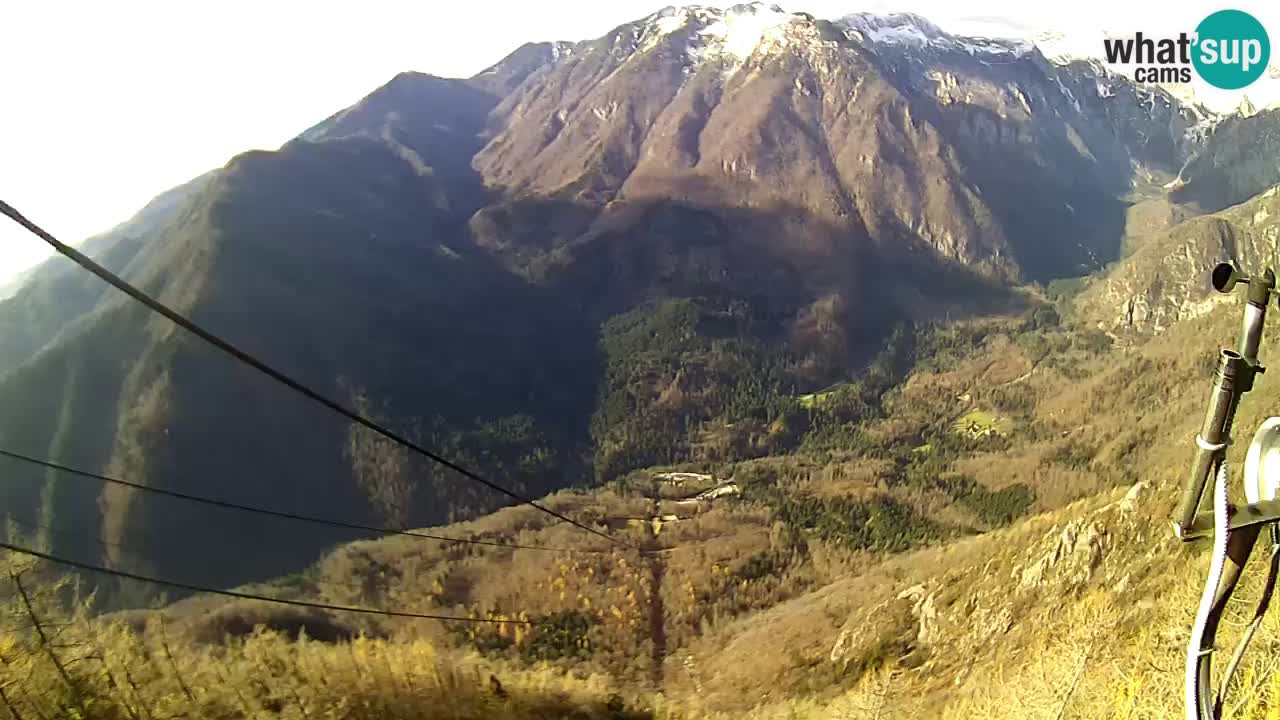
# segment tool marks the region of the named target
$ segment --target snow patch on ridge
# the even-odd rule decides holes
[[[722,53],[740,61],[748,59],[765,38],[791,22],[796,17],[785,12],[775,5],[766,5],[761,2],[754,2],[748,5],[739,5],[732,8],[719,19],[702,30],[701,35],[717,43]]]
[[[689,16],[685,10],[672,7],[668,7],[658,13],[652,23],[652,27],[659,36],[665,36],[685,26],[689,20]]]
[[[838,21],[855,39],[875,45],[923,48],[954,52],[962,52],[977,58],[990,57],[1022,57],[1033,51],[1035,46],[1030,42],[1020,39],[994,39],[951,35],[923,17],[910,13],[894,13],[886,15],[867,13],[857,13],[846,16]]]
[[[707,61],[725,62],[727,72],[732,72],[768,41],[782,41],[790,25],[801,18],[776,6],[757,1],[724,9],[697,5],[665,8],[647,18],[634,29],[635,49],[640,52],[652,50],[677,33],[685,33],[685,37],[671,40],[683,54],[686,61],[684,72],[687,76]]]

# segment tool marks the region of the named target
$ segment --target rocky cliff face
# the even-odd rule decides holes
[[[1204,315],[1218,303],[1233,303],[1237,299],[1215,293],[1209,283],[1211,269],[1220,262],[1234,262],[1246,272],[1259,272],[1275,263],[1275,255],[1280,238],[1280,194],[1274,187],[1243,204],[1215,213],[1185,220],[1147,240],[1134,254],[1119,263],[1103,277],[1097,280],[1081,295],[1078,305],[1084,315],[1101,328],[1116,332],[1159,333],[1177,322]]]
[[[1238,114],[1227,117],[1214,125],[1212,134],[1202,148],[1194,153],[1180,173],[1173,198],[1179,202],[1195,205],[1205,211],[1217,211],[1246,201],[1280,182],[1280,110],[1274,109],[1250,115]]]
[[[627,205],[676,200],[704,208],[790,209],[801,224],[787,233],[770,232],[766,245],[794,244],[794,259],[819,272],[855,247],[931,253],[997,277],[1051,277],[1097,267],[1117,254],[1121,208],[1114,196],[1151,177],[1173,176],[1189,149],[1186,130],[1201,118],[1162,91],[1138,87],[1089,64],[1052,66],[1031,46],[949,36],[918,16],[853,16],[834,24],[756,3],[725,10],[673,7],[568,50],[509,94],[496,111],[504,126],[477,158],[477,166],[489,184],[515,197],[561,197],[588,209],[537,240],[543,247],[587,244],[628,221]]]
[[[1031,618],[1051,610],[1059,598],[1076,597],[1090,589],[1103,588],[1123,592],[1134,569],[1134,548],[1149,539],[1149,519],[1140,507],[1150,488],[1140,482],[1117,500],[1091,508],[1079,516],[1056,523],[1042,522],[1018,531],[1016,553],[992,553],[981,566],[954,569],[904,589],[855,613],[840,630],[831,649],[830,661],[838,666],[859,665],[889,646],[899,653],[898,664],[909,669],[934,664],[957,670],[955,659],[981,656],[999,646],[1016,627],[1029,632]],[[958,685],[967,679],[961,667],[954,682]]]

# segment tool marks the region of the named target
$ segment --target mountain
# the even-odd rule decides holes
[[[250,153],[236,158],[163,230],[164,243],[133,280],[212,330],[347,404],[372,396],[369,412],[416,418],[414,431],[430,444],[465,462],[464,433],[486,453],[485,471],[503,472],[503,463],[525,463],[502,474],[506,483],[536,494],[564,482],[542,457],[550,440],[521,418],[539,417],[566,449],[589,411],[574,406],[592,392],[579,371],[590,366],[591,337],[563,337],[574,327],[560,300],[515,279],[475,253],[462,254],[449,248],[480,188],[460,181],[443,182],[434,169],[456,173],[473,151],[466,144],[492,103],[464,82],[406,75],[396,78],[357,109],[314,130],[315,140],[299,140],[274,153]],[[391,491],[362,485],[353,476],[348,427],[145,312],[129,299],[112,296],[28,363],[0,378],[5,403],[3,442],[134,480],[267,506],[391,521],[411,509],[419,522],[440,521],[462,508],[483,509],[495,503],[437,473],[408,508],[387,509],[371,498]],[[78,552],[99,534],[109,542],[215,532],[227,520],[135,493],[103,492],[62,479],[44,500],[35,477],[6,487],[7,505],[20,520],[54,526],[53,546]],[[193,548],[153,546],[145,565],[181,574],[195,560],[220,582],[299,564],[324,540],[304,537],[274,553],[250,553],[281,527],[242,527],[238,536]],[[395,101],[398,111],[419,110],[405,121],[379,103]],[[111,561],[123,565],[140,561],[111,550]],[[499,442],[515,448],[499,458]],[[57,536],[74,527],[82,537]]]
[[[526,494],[610,481],[651,466],[690,461],[723,462],[786,454],[843,433],[875,414],[916,353],[912,328],[941,318],[1020,311],[1037,302],[1018,285],[1081,276],[1119,258],[1131,198],[1167,183],[1199,146],[1198,114],[1159,89],[1141,88],[1086,63],[1055,66],[1031,46],[948,35],[917,16],[856,17],[830,22],[756,3],[732,8],[671,7],[586,42],[528,45],[474,78],[459,80],[406,72],[272,152],[249,152],[169,196],[103,241],[102,258],[132,281],[272,365]],[[506,501],[382,445],[81,275],[62,268],[32,280],[0,310],[18,330],[0,369],[0,446],[170,489],[361,522],[427,525],[489,512]],[[289,572],[346,535],[306,535],[278,526],[209,514],[147,496],[11,467],[15,481],[0,490],[8,516],[66,555],[95,558],[103,540],[109,564],[227,584]],[[817,412],[803,399],[836,387],[831,404]],[[142,553],[121,549],[145,537]]]
[[[49,343],[70,323],[87,314],[111,291],[97,279],[89,276],[68,260],[57,256],[42,263],[21,276],[12,297],[0,300],[0,335],[6,340],[0,350],[0,375],[20,365]],[[214,173],[208,173],[156,197],[132,218],[106,233],[89,238],[77,248],[82,252],[111,271],[129,278],[135,275],[143,258],[154,252],[163,241],[156,232],[177,219],[187,200],[201,192],[212,180]]]
[[[1248,272],[1266,268],[1274,254],[1278,230],[1280,171],[1274,152],[1280,115],[1275,110],[1223,119],[1205,143],[1189,159],[1167,197],[1136,203],[1130,214],[1130,231],[1144,233],[1130,254],[1087,283],[1076,304],[1083,317],[1112,332],[1141,336],[1163,332],[1179,323],[1205,314],[1229,298],[1216,294],[1208,284],[1209,272],[1218,262],[1234,262]]]
[[[758,4],[725,11],[703,8],[672,8],[576,48],[566,61],[547,71],[547,78],[511,94],[500,107],[507,123],[476,159],[483,174],[513,192],[538,195],[571,194],[590,205],[609,207],[594,224],[569,220],[567,231],[594,238],[600,225],[654,194],[704,205],[793,205],[841,237],[862,236],[879,250],[937,253],[992,275],[1050,277],[1096,266],[1095,258],[1113,255],[1119,206],[1113,196],[1130,188],[1135,164],[1146,172],[1173,174],[1184,154],[1182,132],[1199,118],[1163,95],[1116,80],[1117,96],[1091,65],[1060,70],[1030,51],[990,44],[993,62],[933,27],[921,32],[938,42],[904,43],[893,33],[862,33],[856,19],[837,24],[789,14]],[[804,232],[818,257],[840,252],[820,227]],[[913,17],[893,16],[894,27],[920,28]],[[1062,238],[1039,238],[1046,228],[1062,228]]]
[[[528,79],[532,75],[547,66],[553,64],[573,51],[573,44],[566,42],[542,42],[540,43],[527,43],[511,53],[501,61],[470,78],[470,84],[500,97],[508,95]]]
[[[1232,298],[1217,294],[1209,285],[1209,272],[1220,262],[1234,262],[1248,273],[1266,267],[1272,260],[1280,230],[1280,196],[1275,186],[1244,203],[1215,213],[1185,220],[1154,236],[1083,292],[1077,304],[1083,314],[1108,330],[1118,332],[1159,333],[1178,323],[1204,315],[1220,304],[1233,302]]]
[[[1193,155],[1179,174],[1179,184],[1172,198],[1178,202],[1195,205],[1206,211],[1213,212],[1244,202],[1280,182],[1280,114],[1280,110],[1268,110],[1248,116],[1240,115],[1227,118],[1217,124],[1211,137],[1200,150]]]
[[[1131,79],[1139,64],[1106,64],[1106,40],[1133,36],[1133,27],[1105,27],[1113,18],[1092,19],[1065,32],[1061,27],[1042,28],[1002,17],[972,16],[951,19],[945,24],[951,32],[978,36],[1035,47],[1046,59],[1055,64],[1066,65],[1080,62],[1094,64]],[[1207,117],[1231,115],[1252,106],[1273,109],[1280,101],[1280,65],[1270,64],[1265,73],[1249,86],[1246,92],[1218,89],[1199,79],[1190,83],[1155,83],[1150,85],[1163,89],[1179,99],[1183,104]]]

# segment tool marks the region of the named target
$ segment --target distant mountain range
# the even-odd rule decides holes
[[[969,18],[945,24],[951,31],[980,36],[1019,41],[1033,45],[1051,62],[1058,64],[1069,64],[1073,62],[1102,62],[1104,55],[1104,40],[1109,37],[1131,36],[1134,29],[1104,28],[1085,31],[1075,30],[1067,32],[1054,28],[1038,28],[994,17]],[[1188,105],[1200,106],[1218,114],[1231,114],[1243,107],[1274,109],[1280,107],[1280,65],[1272,64],[1264,75],[1243,91],[1228,91],[1215,88],[1197,79],[1191,84],[1166,84],[1160,85]],[[1109,66],[1112,71],[1131,77],[1136,65]]]
[[[1269,148],[1272,113],[1222,126],[1206,145],[1205,111],[1083,61],[1057,65],[1028,43],[956,37],[915,16],[856,15],[833,23],[755,3],[729,9],[669,8],[584,42],[529,44],[469,80],[403,73],[274,152],[251,152],[159,198],[129,222],[85,245],[100,262],[272,364],[528,494],[612,479],[638,468],[698,457],[754,456],[788,451],[800,413],[792,398],[858,377],[897,326],[955,315],[1023,307],[1019,286],[1093,274],[1122,258],[1136,201],[1179,179],[1205,210],[1240,201],[1280,178],[1259,149],[1244,176],[1213,161],[1245,147]],[[50,261],[0,308],[0,446],[159,486],[249,503],[368,521],[423,525],[484,512],[503,502],[443,472],[410,462],[391,473],[362,466],[357,431],[227,359],[61,261]],[[144,497],[9,467],[17,481],[0,486],[3,511],[67,555],[90,557],[107,540],[109,563],[178,574],[197,564],[208,582],[239,582],[295,568],[327,541],[248,527],[228,537],[224,520]],[[142,537],[146,550],[132,554],[118,547]]]

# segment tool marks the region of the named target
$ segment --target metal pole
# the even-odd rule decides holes
[[[1222,349],[1207,412],[1198,438],[1205,442],[1198,445],[1191,474],[1185,486],[1175,517],[1175,533],[1182,538],[1190,531],[1200,505],[1209,474],[1215,460],[1224,450],[1212,448],[1225,442],[1228,420],[1234,408],[1239,378],[1248,372],[1247,362],[1240,354],[1230,350]]]

